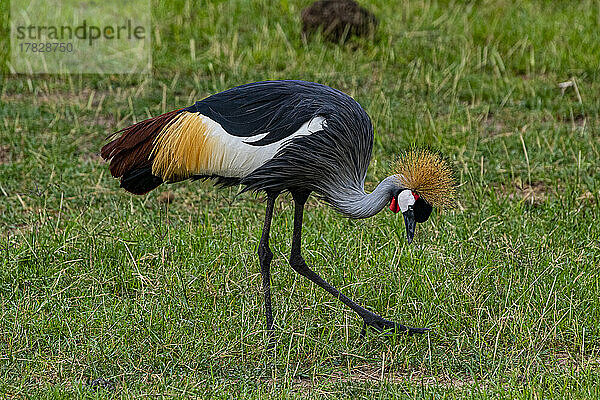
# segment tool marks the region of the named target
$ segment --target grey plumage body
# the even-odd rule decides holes
[[[270,160],[247,176],[240,179],[240,183],[247,186],[244,190],[282,191],[289,190],[309,190],[315,192],[339,211],[351,217],[358,218],[369,216],[358,210],[356,206],[350,206],[350,199],[364,203],[364,183],[371,157],[374,132],[369,116],[355,100],[340,91],[315,83],[296,81],[272,82],[275,86],[284,84],[288,92],[286,101],[294,103],[295,114],[304,121],[318,117],[324,118],[323,129],[308,135],[295,138],[286,145]]]

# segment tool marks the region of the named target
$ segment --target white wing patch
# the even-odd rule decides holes
[[[198,174],[210,175],[215,174],[226,177],[244,177],[271,159],[295,137],[306,136],[323,129],[326,124],[325,118],[318,116],[313,118],[305,123],[293,134],[277,142],[262,146],[257,146],[250,144],[262,140],[269,132],[248,138],[230,135],[219,123],[201,114],[203,124],[207,127],[207,133],[212,139],[211,155],[204,170],[194,172]]]

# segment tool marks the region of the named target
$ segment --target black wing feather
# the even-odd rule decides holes
[[[299,81],[266,81],[248,84],[233,88],[206,98],[197,102],[186,110],[200,113],[219,123],[229,134],[239,137],[250,137],[267,133],[264,137],[257,141],[247,143],[256,146],[261,146],[271,144],[286,138],[295,132],[305,123],[318,114],[320,106],[314,86],[320,89],[327,87],[318,84]]]

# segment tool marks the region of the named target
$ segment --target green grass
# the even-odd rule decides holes
[[[149,76],[53,75],[49,76],[2,76],[0,117],[0,393],[10,398],[212,397],[277,398],[600,398],[600,242],[599,213],[600,6],[598,2],[487,1],[475,2],[397,2],[379,0],[368,6],[382,20],[373,41],[355,39],[343,46],[301,37],[299,12],[310,1],[153,2],[153,74]],[[387,175],[395,155],[411,144],[436,146],[449,156],[459,172],[461,197],[457,209],[432,215],[408,247],[401,218],[386,211],[366,221],[346,220],[318,200],[310,200],[305,216],[304,255],[317,271],[347,294],[383,316],[409,325],[433,327],[435,334],[417,337],[382,337],[372,333],[360,341],[361,320],[340,303],[292,271],[287,263],[292,225],[291,198],[278,201],[272,234],[274,303],[277,344],[273,354],[266,350],[259,267],[256,252],[264,211],[263,199],[197,182],[164,187],[143,197],[134,197],[120,190],[97,154],[107,134],[141,119],[186,105],[209,94],[249,81],[282,78],[313,80],[339,88],[354,96],[372,117],[377,135],[367,185],[370,190]],[[112,381],[114,388],[94,390],[86,382],[100,377]],[[168,207],[157,200],[163,190],[173,190],[176,199]],[[562,91],[557,84],[571,80],[576,84]],[[1,43],[0,56],[9,47]]]

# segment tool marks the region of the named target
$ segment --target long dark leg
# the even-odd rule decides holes
[[[301,254],[301,243],[303,212],[304,206],[310,192],[301,191],[292,192],[295,203],[294,226],[290,264],[295,271],[307,278],[337,298],[363,318],[364,324],[370,326],[378,331],[393,330],[397,332],[406,332],[409,334],[428,332],[428,329],[420,328],[411,328],[385,319],[361,306],[340,292],[307,266],[307,265]],[[362,334],[364,334],[364,328]]]
[[[265,219],[261,239],[259,245],[258,250],[262,279],[262,287],[264,295],[265,312],[266,320],[267,330],[271,332],[273,331],[273,322],[270,287],[270,265],[273,255],[269,246],[269,240],[271,223],[275,201],[279,193],[268,193],[267,206],[266,208]]]

